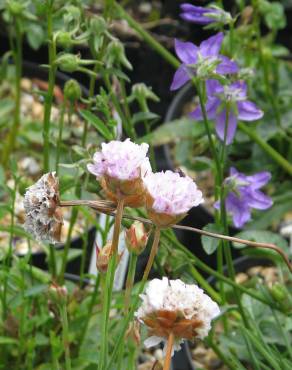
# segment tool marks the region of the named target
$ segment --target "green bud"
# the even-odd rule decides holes
[[[65,83],[64,90],[64,94],[67,99],[72,102],[79,100],[82,94],[81,89],[79,84],[76,80],[72,79],[71,79]]]
[[[18,16],[21,15],[24,9],[24,6],[19,1],[15,0],[12,0],[7,3],[7,7],[10,14],[14,16]]]
[[[158,97],[152,90],[152,88],[147,86],[143,83],[137,83],[132,86],[132,94],[135,95],[138,100],[141,99],[151,100],[157,102],[159,102],[159,98]]]
[[[284,301],[287,296],[287,292],[285,286],[284,287],[282,283],[277,282],[270,288],[270,292],[272,296],[276,301],[280,302]]]
[[[68,53],[64,53],[59,56],[56,61],[57,65],[59,66],[62,71],[70,73],[74,72],[78,69],[80,60],[80,58],[79,56]]]
[[[61,304],[66,303],[68,294],[67,289],[65,286],[60,286],[54,283],[51,283],[50,287],[49,285],[48,293],[50,300],[56,304]]]
[[[108,66],[111,67],[115,65],[120,64],[127,68],[131,70],[132,66],[128,60],[125,54],[125,51],[124,46],[120,41],[116,40],[112,41],[108,44],[108,45],[105,59]]]
[[[67,14],[69,14],[72,18],[77,19],[81,17],[81,13],[79,8],[73,5],[69,5],[71,6],[67,6],[66,9]]]
[[[90,28],[93,34],[94,33],[96,35],[100,35],[102,34],[106,31],[107,27],[107,25],[104,19],[104,18],[98,16],[94,16],[90,21]]]
[[[58,32],[57,40],[56,40],[59,45],[65,48],[69,48],[72,45],[73,41],[71,36],[69,32],[60,32],[59,34]]]

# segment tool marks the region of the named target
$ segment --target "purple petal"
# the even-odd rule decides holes
[[[175,50],[177,55],[182,62],[186,64],[195,64],[197,60],[197,57],[198,47],[190,42],[183,42],[177,39],[175,39]]]
[[[263,171],[250,176],[247,176],[247,181],[249,181],[250,182],[253,189],[258,189],[265,185],[270,181],[271,177],[272,177],[270,172],[266,171]]]
[[[206,81],[206,91],[208,96],[212,95],[217,94],[223,93],[224,89],[222,85],[220,84],[218,80],[212,79]]]
[[[261,210],[264,210],[270,208],[273,204],[273,202],[271,198],[263,193],[257,190],[253,190],[253,191],[249,193],[248,201],[248,205],[249,207]]]
[[[241,99],[246,99],[247,93],[247,85],[244,81],[240,80],[235,82],[234,81],[231,85],[230,83],[230,89],[237,92],[238,97]]]
[[[210,18],[203,16],[198,16],[188,13],[180,13],[180,16],[183,20],[194,23],[201,25],[206,25],[214,22],[214,20]]]
[[[216,117],[216,113],[218,108],[220,104],[220,100],[216,97],[212,98],[209,98],[206,105],[206,111],[208,119],[213,119]],[[190,117],[196,120],[202,120],[203,118],[201,108],[199,105],[191,114],[190,112]]]
[[[238,72],[238,68],[237,63],[231,60],[225,56],[221,55],[220,54],[219,58],[221,61],[221,63],[217,66],[216,71],[219,74],[233,74]]]
[[[240,198],[233,193],[232,192],[227,195],[225,203],[227,212],[232,215],[233,223],[235,227],[240,228],[247,222],[249,221],[251,217],[250,210],[244,198]]]
[[[201,54],[204,58],[209,57],[217,57],[219,53],[222,43],[224,36],[222,32],[221,32],[211,37],[201,43],[199,49]]]
[[[263,113],[253,102],[249,101],[241,101],[237,103],[238,111],[238,118],[241,120],[248,121],[252,121],[257,120],[263,117]]]
[[[239,174],[239,173],[235,167],[231,167],[230,170],[230,176],[235,176]]]
[[[172,83],[170,87],[170,90],[173,91],[178,89],[182,86],[190,79],[189,74],[186,67],[187,66],[181,65],[177,70],[174,75]]]
[[[230,111],[229,115],[227,131],[226,140],[226,145],[229,145],[232,141],[234,137],[236,131],[237,125],[237,120],[236,116],[232,113]],[[222,141],[224,141],[225,132],[226,120],[226,110],[224,109],[216,118],[216,130],[217,134]]]

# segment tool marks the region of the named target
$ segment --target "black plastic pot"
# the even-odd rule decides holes
[[[250,268],[258,265],[267,266],[272,265],[271,261],[267,260],[269,259],[257,258],[248,256],[244,256],[239,258],[234,261],[234,265],[235,271],[236,273],[245,272]],[[188,370],[195,370],[195,367],[193,363],[192,358],[190,346],[189,342],[185,341],[182,350],[183,354],[187,359],[188,364],[186,368]],[[208,282],[213,286],[215,285],[217,280],[214,276],[210,276],[212,277],[209,277]],[[225,265],[223,270],[225,275],[227,274],[227,265],[226,267]]]
[[[23,64],[23,77],[30,78],[36,78],[44,81],[48,81],[48,71],[46,68],[42,68],[38,65],[34,63],[25,61]],[[88,269],[92,250],[95,238],[96,228],[92,227],[86,231],[88,235],[87,236],[86,254],[85,261],[85,272]],[[33,265],[45,270],[48,270],[47,256],[44,252],[40,251],[39,252],[33,253],[31,258],[31,262]],[[74,274],[79,275],[80,271],[81,261],[81,256],[71,261],[67,264],[66,272]],[[65,84],[70,78],[69,76],[61,72],[57,72],[56,81],[56,85],[63,89]],[[83,245],[83,241],[81,237],[77,237],[71,240],[70,249],[82,249]],[[80,85],[81,87],[83,96],[88,96],[88,90],[84,86]],[[55,249],[62,249],[65,245],[58,245]]]
[[[216,253],[208,255],[203,251],[201,240],[201,235],[189,232],[181,232],[177,234],[179,239],[188,249],[196,254],[196,256],[212,267],[217,268]],[[173,99],[170,105],[165,118],[165,122],[169,122],[182,117],[184,105],[191,100],[194,95],[194,86],[189,83],[182,88]],[[183,225],[195,227],[201,229],[209,223],[214,223],[214,216],[202,204],[197,207],[192,208],[182,222]],[[164,153],[168,166],[171,170],[175,169],[171,154],[170,148],[167,144],[163,146]],[[240,256],[238,250],[233,249],[232,251],[234,259]],[[232,235],[239,231],[231,226],[230,231],[231,236]]]

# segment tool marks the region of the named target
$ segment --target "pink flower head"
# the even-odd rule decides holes
[[[94,153],[93,164],[89,164],[87,167],[89,171],[99,179],[106,175],[112,178],[123,181],[136,179],[144,175],[146,171],[150,169],[149,159],[146,157],[149,145],[145,143],[139,145],[131,142],[129,138],[124,141],[111,141],[108,143],[102,143],[102,151]]]
[[[109,199],[116,202],[120,199],[124,199],[126,205],[132,207],[140,207],[144,205],[145,201],[145,187],[143,182],[143,178],[147,173],[151,172],[150,160],[146,157],[149,145],[145,143],[139,145],[132,142],[128,138],[124,142],[118,141],[112,141],[108,143],[102,143],[102,151],[94,153],[93,163],[87,166],[88,170],[99,180],[104,191]]]
[[[184,216],[192,207],[197,206],[203,202],[202,192],[197,187],[194,181],[189,176],[182,176],[178,173],[170,171],[154,173],[149,174],[144,178],[144,183],[146,187],[148,201],[146,201],[148,212],[170,216],[173,218],[182,218],[179,216]]]

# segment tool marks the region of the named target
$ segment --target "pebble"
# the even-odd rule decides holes
[[[249,278],[247,274],[245,273],[238,273],[235,278],[235,280],[237,284],[241,284],[245,283],[248,279]]]
[[[261,274],[261,272],[263,268],[262,266],[254,266],[252,267],[247,270],[247,274],[250,276],[255,276]]]

